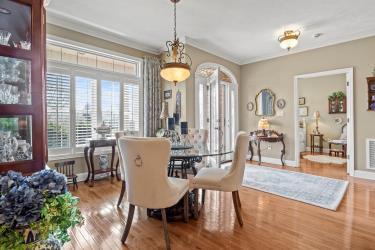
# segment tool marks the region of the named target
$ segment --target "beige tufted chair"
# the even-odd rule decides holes
[[[246,132],[239,132],[236,138],[236,142],[235,149],[231,166],[229,169],[213,168],[202,168],[192,180],[191,186],[196,189],[213,190],[228,192],[232,192],[233,203],[234,205],[237,218],[241,226],[243,225],[242,217],[240,211],[241,204],[238,191],[242,184],[245,167],[247,153],[248,149],[249,137]],[[196,199],[195,214],[197,211],[197,198],[198,196],[196,192],[195,198]]]
[[[196,148],[205,147],[207,147],[208,135],[208,130],[206,129],[201,129],[189,128],[188,131],[187,139],[188,143]],[[199,171],[201,168],[206,167],[208,163],[206,158],[203,158],[201,162],[195,164],[195,168]]]
[[[167,169],[170,157],[171,144],[168,139],[162,138],[123,137],[119,138],[120,153],[125,172],[126,188],[127,196],[129,204],[128,216],[126,226],[121,240],[124,244],[129,233],[134,212],[135,206],[145,207],[143,208],[161,209],[165,238],[167,249],[170,249],[169,237],[167,229],[167,223],[165,209],[174,205],[184,196],[184,217],[186,222],[188,219],[188,196],[189,184],[188,180],[170,177],[167,176]]]

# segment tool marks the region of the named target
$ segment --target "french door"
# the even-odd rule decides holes
[[[220,68],[216,67],[208,77],[200,77],[197,79],[199,82],[199,127],[206,129],[209,131],[208,145],[211,152],[220,152],[233,150],[235,133],[235,121],[236,113],[235,115],[236,93],[236,87],[233,83],[220,80]],[[215,164],[224,159],[215,159],[213,163]]]

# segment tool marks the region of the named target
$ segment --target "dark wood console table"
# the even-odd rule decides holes
[[[95,174],[107,173],[110,172],[111,174],[111,180],[114,176],[114,172],[116,173],[117,180],[121,179],[118,173],[118,165],[114,171],[113,167],[114,159],[115,155],[116,139],[93,139],[91,140],[90,140],[88,145],[84,148],[84,156],[86,163],[86,164],[88,171],[88,175],[85,181],[85,183],[89,183],[89,187],[93,186],[95,179]],[[95,149],[100,147],[111,147],[112,149],[111,163],[110,168],[104,169],[95,169],[94,162],[94,155]]]
[[[318,149],[320,154],[324,153],[323,152],[323,136],[324,138],[323,134],[310,134],[310,139],[311,143],[310,148],[312,154],[316,153],[315,152],[315,149]],[[319,145],[315,145],[315,137],[319,137],[318,138]]]
[[[257,147],[257,150],[259,165],[261,164],[261,147],[260,149],[261,142],[275,143],[280,142],[282,145],[281,155],[280,159],[283,167],[284,165],[285,167],[285,160],[284,162],[285,152],[285,148],[284,137],[283,133],[279,133],[275,131],[271,130],[265,130],[267,131],[261,130],[256,130],[258,131],[251,132],[250,135],[249,146],[249,150],[251,154],[250,160],[252,160],[254,155],[253,146],[252,144],[255,143]]]

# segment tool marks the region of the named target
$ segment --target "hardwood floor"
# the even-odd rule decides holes
[[[302,168],[286,168],[289,170],[300,171],[317,175],[349,180],[350,184],[347,192],[337,212],[335,212],[277,196],[243,187],[240,191],[240,196],[242,204],[243,228],[237,222],[232,200],[231,193],[207,191],[205,204],[198,220],[191,219],[188,224],[181,222],[173,222],[168,224],[172,249],[345,249],[375,249],[375,182],[348,177],[345,172],[345,167],[341,165],[325,165],[302,160]],[[81,198],[80,207],[85,219],[85,224],[71,231],[72,240],[64,246],[64,249],[164,249],[165,245],[161,221],[147,217],[145,209],[136,208],[132,227],[125,246],[120,241],[125,224],[128,208],[125,196],[120,209],[116,205],[121,188],[121,182],[110,183],[109,179],[95,182],[95,187],[90,188],[83,183],[79,183],[79,190],[73,193]]]

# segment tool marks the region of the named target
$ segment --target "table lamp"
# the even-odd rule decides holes
[[[265,131],[270,129],[270,125],[268,119],[267,119],[263,117],[263,118],[259,120],[258,125],[258,130],[262,130],[264,135],[265,135]]]
[[[315,111],[313,115],[313,116],[315,120],[316,128],[315,127],[316,133],[316,134],[320,134],[319,129],[319,125],[320,113],[319,111]]]
[[[168,102],[164,101],[162,104],[162,112],[161,110],[160,118],[162,122],[162,128],[166,128],[166,119],[169,117]]]

